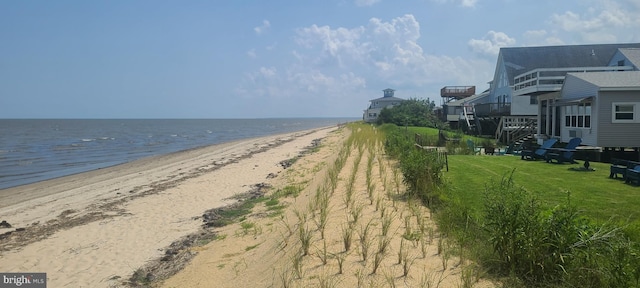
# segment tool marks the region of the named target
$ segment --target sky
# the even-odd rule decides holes
[[[509,47],[640,42],[640,0],[409,0],[397,1],[385,0],[161,1],[64,1],[0,1],[0,118],[278,118],[301,117],[360,117],[371,99],[382,97],[384,88],[393,88],[396,97],[426,99],[442,104],[439,92],[442,87],[475,85],[478,92],[488,89],[488,82],[492,80],[500,47]]]

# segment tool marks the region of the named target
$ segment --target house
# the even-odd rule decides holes
[[[640,42],[629,44],[606,44],[524,47],[506,47],[500,49],[493,78],[490,89],[487,103],[474,105],[475,116],[492,123],[484,126],[495,126],[495,138],[505,142],[511,142],[533,134],[540,142],[548,137],[557,136],[546,130],[540,129],[538,122],[539,112],[548,110],[539,107],[539,101],[558,98],[567,73],[584,72],[630,71],[637,69],[637,51],[640,47]],[[560,123],[542,123],[544,127],[553,127]],[[610,65],[613,60],[616,65]]]
[[[633,67],[633,70],[640,70],[640,48],[620,48],[612,58],[608,66],[629,66]]]
[[[383,90],[383,97],[371,100],[369,101],[371,102],[368,108],[365,111],[364,109],[363,118],[364,121],[370,123],[376,122],[381,111],[385,108],[392,108],[392,107],[400,104],[405,99],[394,97],[395,90],[388,88]]]
[[[475,85],[473,91],[470,95],[465,95],[466,97],[455,98],[451,100],[449,98],[451,94],[451,86],[448,86],[441,89],[441,96],[443,97],[444,101],[440,110],[439,114],[441,121],[448,123],[449,127],[456,129],[467,127],[472,127],[476,125],[473,108],[475,104],[484,103],[489,95],[489,91],[487,90],[479,94],[475,94]]]
[[[569,106],[565,103],[571,103],[570,99],[575,92],[572,91],[577,88],[571,88],[576,84],[572,84],[568,86],[564,82],[561,90],[553,93],[549,93],[538,96],[538,107],[537,134],[538,138],[546,139],[552,137],[561,138],[562,126],[563,121],[562,114],[564,110],[562,106]],[[608,62],[609,72],[588,72],[587,74],[595,73],[596,74],[583,76],[586,77],[597,77],[605,79],[620,77],[626,77],[625,74],[616,74],[625,71],[638,71],[640,67],[640,49],[636,48],[619,48]],[[619,83],[612,80],[608,83],[595,79],[597,83],[607,86],[607,89],[613,89],[609,85]],[[591,98],[586,98],[581,101],[586,104],[584,109],[596,109],[590,106],[592,102]],[[573,74],[572,79],[585,73],[577,73],[573,72],[566,75],[567,80],[569,79],[568,75]],[[623,145],[622,141],[618,145],[608,146],[601,147],[634,147]],[[578,129],[576,134],[572,135],[580,135],[582,129]],[[591,145],[596,143],[590,142],[582,142],[587,145]],[[640,77],[635,81],[640,83]],[[619,89],[627,89],[624,86]],[[569,89],[569,92],[563,90]],[[588,97],[594,96],[594,93]],[[634,73],[628,74],[633,75]]]
[[[574,137],[581,137],[583,145],[610,148],[624,147],[638,149],[640,145],[640,71],[622,71],[614,72],[568,73],[566,77],[558,99],[550,101],[549,109],[557,109],[559,113],[556,121],[559,125],[559,140],[565,142]]]

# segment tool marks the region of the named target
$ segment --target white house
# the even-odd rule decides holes
[[[574,137],[582,137],[582,145],[613,148],[618,147],[640,148],[640,71],[622,71],[620,72],[606,72],[572,73],[567,74],[559,98],[551,103],[552,110],[555,105],[559,111],[559,133],[560,141],[567,142]]]
[[[405,99],[394,97],[394,90],[389,88],[383,90],[383,97],[371,100],[368,109],[364,110],[363,117],[363,121],[370,123],[376,122],[380,113],[383,109],[388,107],[391,108],[394,106],[399,105]]]
[[[506,47],[500,49],[494,74],[489,93],[489,103],[475,105],[476,116],[488,115],[487,119],[494,119],[497,125],[496,138],[512,141],[524,133],[517,134],[524,126],[534,132],[539,141],[546,138],[559,136],[552,133],[553,127],[559,133],[560,123],[552,123],[556,117],[549,115],[550,122],[539,123],[546,120],[548,115],[539,115],[546,111],[556,115],[556,110],[549,110],[549,100],[557,98],[564,83],[567,73],[584,72],[628,71],[636,70],[640,62],[638,55],[640,43],[628,44],[606,44],[524,47]],[[541,100],[546,102],[538,105]],[[532,127],[529,123],[534,123]]]

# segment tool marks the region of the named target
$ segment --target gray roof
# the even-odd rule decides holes
[[[403,101],[406,99],[403,99],[395,97],[380,97],[382,98],[378,98],[371,100],[370,101],[370,102],[377,101]]]
[[[624,55],[631,63],[633,65],[637,68],[635,69],[640,69],[640,48],[622,48],[621,50],[620,48],[620,53]]]
[[[515,76],[537,68],[557,68],[580,67],[590,67],[607,66],[619,48],[640,48],[640,43],[630,43],[628,44],[603,44],[581,45],[553,46],[529,47],[513,47],[501,48],[500,52],[506,68],[509,84],[513,85],[514,78]]]
[[[590,83],[597,86],[601,88],[618,88],[616,89],[625,88],[629,88],[635,90],[640,88],[640,71],[621,71],[617,72],[598,72],[576,73],[567,73],[568,76],[572,76]],[[570,78],[567,76],[567,80]]]

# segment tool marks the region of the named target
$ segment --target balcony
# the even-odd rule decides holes
[[[458,99],[462,99],[471,96],[475,94],[475,86],[446,86],[441,89],[441,97],[448,98]]]
[[[503,116],[510,115],[510,103],[486,103],[482,104],[474,104],[474,113],[477,117],[494,116]]]
[[[626,71],[630,71],[634,68],[630,66],[605,66],[603,67],[580,67],[558,68],[540,68],[532,70],[514,77],[514,96],[531,95],[536,95],[551,92],[560,91],[564,82],[565,77],[567,73],[576,72],[580,73],[587,72],[603,72]]]

